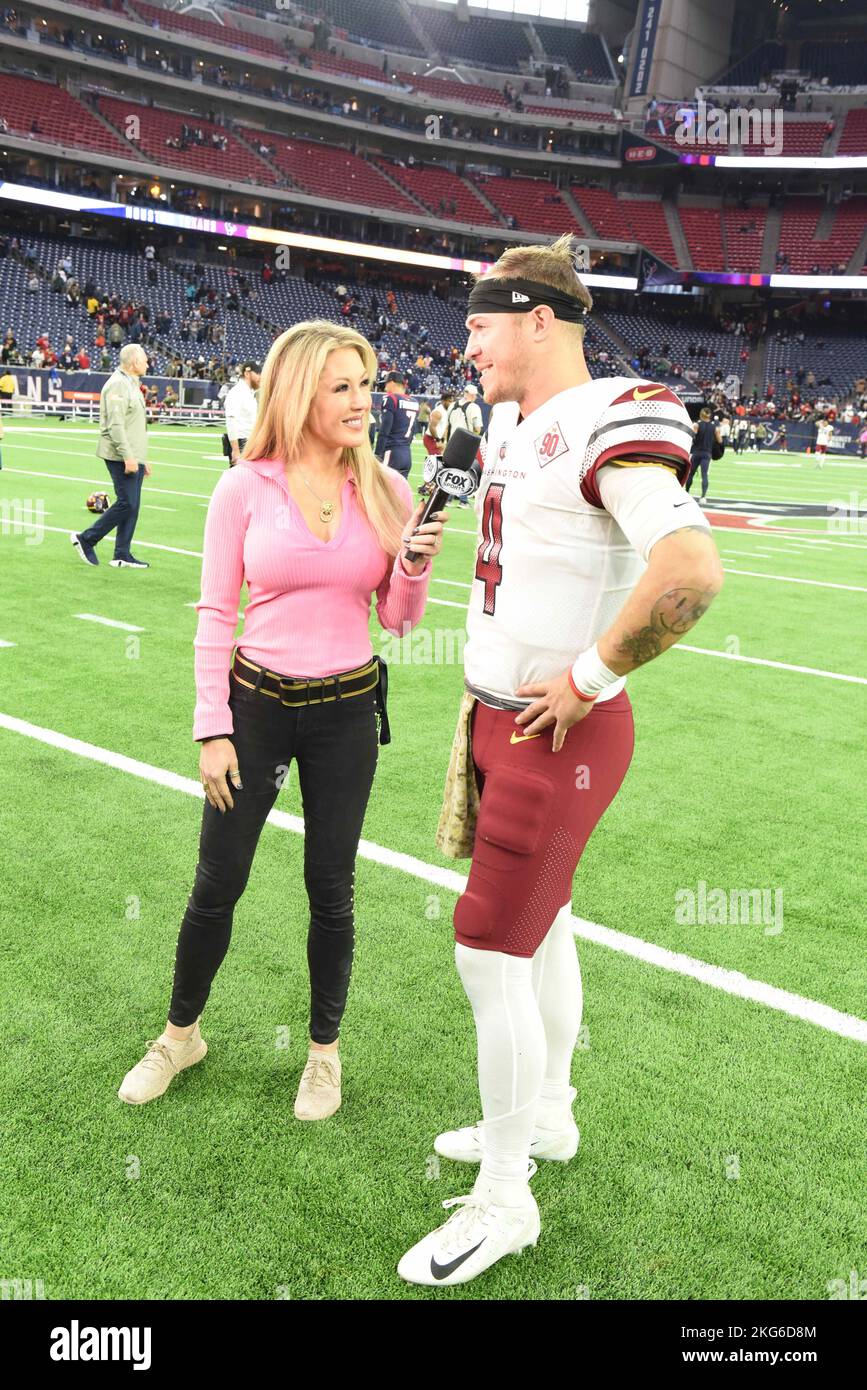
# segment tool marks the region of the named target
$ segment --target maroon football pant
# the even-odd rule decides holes
[[[456,904],[454,919],[456,940],[465,946],[531,958],[547,934],[559,909],[571,901],[572,882],[579,859],[593,830],[620,787],[631,760],[634,743],[632,707],[624,689],[616,697],[595,705],[590,714],[569,729],[559,753],[552,752],[554,724],[535,737],[526,738],[513,710],[496,710],[477,701],[471,717],[473,759],[481,797],[472,863],[466,889]]]

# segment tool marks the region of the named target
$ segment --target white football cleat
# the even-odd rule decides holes
[[[526,1203],[517,1208],[496,1205],[471,1194],[442,1201],[443,1208],[460,1207],[446,1222],[411,1248],[400,1260],[397,1270],[400,1277],[410,1283],[435,1287],[469,1282],[505,1256],[536,1245],[540,1232],[540,1218],[536,1201],[528,1190]]]
[[[565,1128],[558,1130],[544,1129],[538,1126],[534,1129],[529,1152],[530,1159],[568,1162],[575,1156],[580,1142],[580,1134],[577,1125],[571,1120]],[[478,1124],[439,1134],[434,1141],[434,1149],[437,1154],[454,1161],[479,1164],[482,1157],[482,1127]],[[570,1088],[570,1108],[576,1097],[577,1090]]]

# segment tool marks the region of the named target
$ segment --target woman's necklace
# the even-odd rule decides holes
[[[315,491],[299,468],[299,473],[304,483],[320,503],[320,510],[319,515],[320,521],[324,523],[328,522],[332,519],[335,504],[333,501],[322,499]]]

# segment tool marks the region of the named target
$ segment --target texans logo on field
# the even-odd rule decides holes
[[[564,438],[558,423],[554,422],[544,433],[534,441],[534,446],[540,466],[543,467],[563,454],[568,451],[569,447]]]

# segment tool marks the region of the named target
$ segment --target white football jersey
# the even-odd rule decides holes
[[[830,447],[834,433],[834,426],[826,421],[825,423],[820,423],[817,429],[817,443]]]
[[[604,463],[622,459],[666,462],[686,481],[693,433],[689,415],[679,398],[666,386],[629,377],[607,377],[560,391],[523,419],[516,401],[494,405],[481,451],[484,467],[475,503],[480,535],[468,613],[464,676],[468,688],[493,707],[522,708],[532,701],[514,694],[521,685],[548,680],[560,674],[609,627],[645,569],[644,561],[601,499],[596,474]],[[653,541],[687,523],[686,513],[673,509]],[[604,692],[600,699],[612,698],[626,683],[623,677]],[[699,511],[696,503],[688,503],[690,525]]]

